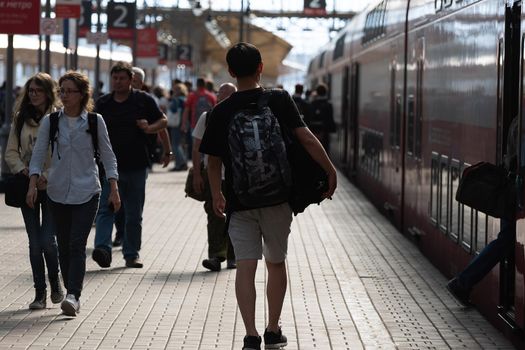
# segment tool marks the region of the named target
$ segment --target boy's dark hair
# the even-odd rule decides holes
[[[127,73],[127,74],[131,79],[133,76],[133,72],[131,64],[127,63],[128,62],[118,61],[111,69],[110,74],[111,76],[114,72],[115,73],[123,71]]]
[[[255,74],[259,65],[262,61],[261,55],[258,49],[254,45],[247,43],[242,42],[236,44],[228,50],[226,57],[227,64],[231,72],[238,78],[246,77]]]
[[[196,82],[196,86],[202,88],[204,88],[206,84],[205,79],[203,78],[198,78]]]
[[[328,90],[327,86],[323,83],[320,83],[316,88],[316,92],[318,96],[324,96],[326,95]]]
[[[213,81],[209,80],[206,80],[205,85],[206,85],[206,89],[210,92],[214,92],[215,91],[214,86],[214,85]]]

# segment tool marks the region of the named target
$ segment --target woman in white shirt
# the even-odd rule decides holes
[[[58,129],[54,137],[50,137],[50,115],[44,117],[38,136],[29,167],[30,183],[27,195],[27,205],[33,207],[37,197],[36,185],[52,138],[52,152],[47,191],[49,204],[56,224],[61,270],[67,294],[61,306],[65,315],[76,316],[80,308],[80,299],[86,267],[86,243],[97,211],[101,189],[99,178],[99,172],[94,156],[94,145],[88,122],[88,112],[92,110],[91,88],[87,76],[77,72],[69,71],[59,79],[59,93],[64,108],[57,113]],[[106,127],[103,118],[96,114],[98,148],[105,172],[111,187],[109,201],[116,211],[121,207],[117,184],[118,177],[116,159],[111,147]]]

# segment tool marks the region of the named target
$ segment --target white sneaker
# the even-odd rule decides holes
[[[80,301],[76,299],[76,297],[72,294],[67,294],[66,298],[62,301],[61,305],[61,309],[62,309],[64,315],[69,316],[76,316],[80,309]]]

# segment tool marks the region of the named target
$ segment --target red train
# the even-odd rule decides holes
[[[338,132],[332,136],[332,157],[339,166],[405,235],[410,236],[435,265],[448,277],[455,275],[499,232],[499,220],[459,204],[454,198],[462,171],[467,166],[482,160],[500,164],[505,150],[507,130],[515,115],[520,115],[521,143],[525,145],[524,92],[525,28],[521,0],[377,0],[355,18],[310,62],[308,77],[310,88],[323,81],[329,86]],[[514,254],[493,270],[475,289],[472,298],[478,309],[520,347],[525,347],[523,331],[525,327],[525,220],[519,220]],[[520,174],[525,171],[525,151],[519,155]]]

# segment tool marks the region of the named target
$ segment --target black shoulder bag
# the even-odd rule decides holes
[[[279,120],[286,146],[288,160],[290,165],[292,178],[292,186],[289,201],[290,206],[295,216],[303,211],[311,204],[315,203],[320,204],[323,200],[322,194],[328,190],[328,175],[324,170],[310,155],[295,136],[291,130]]]
[[[456,194],[456,200],[461,203],[471,207],[490,216],[497,218],[502,218],[510,220],[515,220],[516,216],[516,202],[517,197],[516,182],[516,176],[508,171],[504,168],[487,162],[480,162],[476,164],[468,167],[463,172]]]
[[[29,185],[29,177],[21,173],[16,174],[11,176],[6,179],[5,188],[5,204],[8,206],[20,208],[25,204]]]

